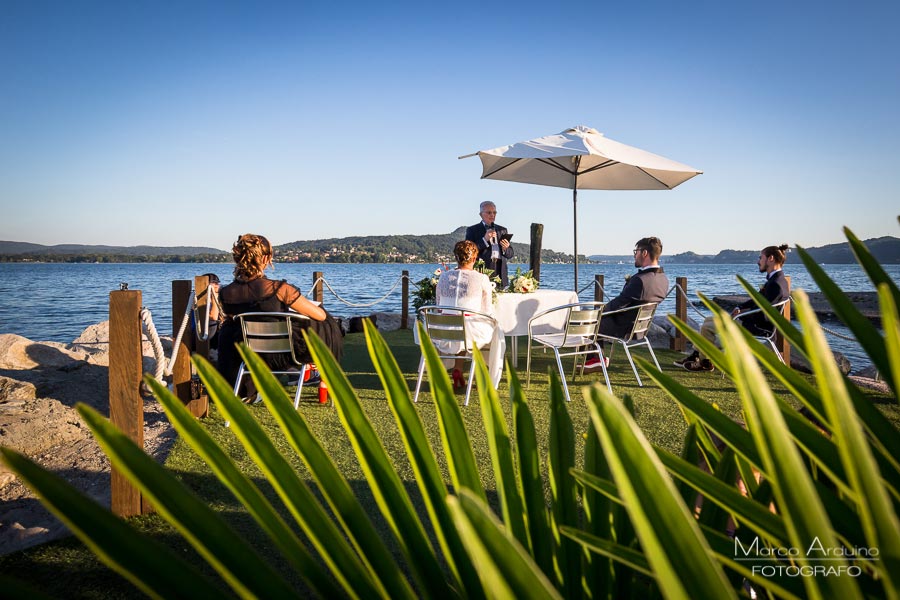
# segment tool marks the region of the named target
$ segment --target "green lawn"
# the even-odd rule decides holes
[[[129,583],[108,570],[74,538],[69,538],[0,558],[0,574],[20,579],[52,595],[62,597],[107,598],[142,597]],[[636,420],[651,442],[678,453],[687,426],[676,404],[645,377],[645,387],[639,387],[621,349],[613,357],[610,373],[614,394],[633,400]],[[399,474],[414,488],[413,475],[378,378],[369,359],[363,334],[345,337],[346,350],[343,365],[384,445],[394,457]],[[165,464],[202,498],[228,518],[249,540],[261,536],[238,504],[186,445],[178,440]],[[335,409],[330,405],[318,405],[315,389],[305,393],[299,410],[374,515],[376,510]],[[733,418],[740,419],[740,405],[733,385],[718,373],[689,373],[670,365],[680,355],[667,351],[656,352],[663,369]],[[556,366],[551,353],[538,352],[531,387],[526,391],[538,433],[549,431],[548,368]],[[462,412],[487,490],[494,489],[493,476],[477,394],[473,392],[471,403]],[[264,490],[271,490],[212,405],[210,418],[203,421],[210,433]],[[409,330],[384,333],[410,385],[413,391],[420,353]],[[133,518],[134,525],[182,552],[187,560],[201,562],[192,549],[158,516]],[[588,413],[582,400],[581,386],[602,382],[602,374],[591,374],[569,384],[572,400],[568,407],[577,435],[587,431]],[[441,448],[434,406],[425,383],[418,404],[420,415],[435,448]],[[292,455],[263,404],[251,408],[286,455]],[[900,422],[896,402],[872,396],[895,424]],[[520,343],[519,377],[525,382],[525,342]],[[500,387],[501,401],[509,412],[508,387],[505,378]],[[772,383],[776,393],[786,392],[778,383]],[[299,471],[304,469],[298,458],[292,457]]]

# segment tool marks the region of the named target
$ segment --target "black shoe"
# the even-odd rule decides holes
[[[689,355],[685,357],[680,360],[673,361],[673,365],[684,368],[687,363],[695,361],[699,359],[699,351],[694,351]]]
[[[321,381],[321,377],[319,372],[315,371],[309,378],[303,382],[303,386],[312,385],[318,386]]]
[[[715,370],[715,368],[709,359],[698,359],[693,361],[685,363],[683,366],[686,370],[694,372],[710,372]]]

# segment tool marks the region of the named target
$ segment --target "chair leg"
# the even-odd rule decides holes
[[[624,344],[623,343],[623,347],[637,381],[639,386],[644,387],[641,380],[637,369],[630,352],[628,345]]]
[[[301,368],[299,373],[299,377],[295,394],[294,405],[295,410],[299,409],[298,408],[301,395],[302,387],[304,382],[304,378],[308,368],[307,364],[304,363]]]
[[[531,356],[532,346],[531,340],[529,337],[528,343],[526,365],[526,388],[530,387]]]
[[[243,377],[245,374],[245,364],[242,362],[239,367],[239,370],[235,382],[233,392],[235,396],[238,396],[240,387]]]
[[[774,341],[770,338],[766,338],[769,344],[782,364],[786,364],[784,360],[783,356]]]
[[[469,400],[474,379],[474,369],[475,367],[474,362],[472,359],[470,368],[466,393],[464,404],[464,406],[468,406]]]
[[[561,358],[557,349],[553,348],[557,364],[558,370],[562,383],[567,403],[571,401],[566,378],[564,369],[562,365]]]
[[[648,339],[645,338],[646,345],[655,364],[658,371],[662,371],[662,370]]]
[[[414,402],[418,402],[417,401],[421,386],[424,372],[425,364],[424,354],[420,359],[420,362],[418,370],[418,375],[416,387],[414,397]]]
[[[601,346],[598,343],[596,346],[598,355],[600,360],[601,367],[608,390],[611,395],[612,393],[611,383],[608,376],[608,373]],[[582,370],[583,373],[583,367]]]

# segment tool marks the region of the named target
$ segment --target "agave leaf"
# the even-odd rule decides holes
[[[515,476],[515,466],[513,462],[513,454],[508,430],[497,392],[494,388],[481,353],[476,349],[474,353],[476,378],[483,421],[485,428],[504,523],[508,531],[524,547],[529,547],[523,502]]]
[[[552,543],[547,506],[545,501],[540,459],[533,418],[525,398],[521,384],[514,369],[507,363],[506,372],[509,383],[516,443],[514,447],[521,491],[529,537],[531,554],[538,565],[547,576],[551,578],[553,571],[553,562]]]
[[[698,418],[701,423],[717,435],[726,445],[734,450],[738,456],[743,457],[762,471],[761,459],[754,445],[752,437],[749,432],[716,409],[708,402],[695,394],[691,390],[663,372],[657,371],[652,364],[640,357],[635,357],[635,362],[676,402]]]
[[[280,550],[283,556],[292,563],[297,573],[304,577],[313,589],[322,595],[340,593],[332,578],[324,573],[320,565],[309,553],[304,545],[250,479],[237,468],[233,461],[215,442],[179,399],[162,384],[149,375],[144,380],[163,405],[170,420],[178,432],[209,466],[220,481],[225,484]],[[296,492],[301,499],[314,505],[307,508],[312,514],[308,517],[295,515],[303,528],[345,589],[352,594],[353,584],[347,579],[358,579],[356,572],[362,567],[348,547],[349,565],[341,565],[342,552],[328,547],[338,544],[346,545],[338,531],[318,505],[310,492],[301,484],[302,490]],[[229,386],[217,373],[213,376],[214,368],[202,358],[196,357],[193,363],[211,384],[207,388],[227,418],[232,420],[240,436],[246,419],[256,423],[233,394]],[[267,459],[273,464],[260,464],[266,474],[273,472],[286,480],[295,479],[295,474],[279,455],[274,460],[263,452],[262,458],[249,442],[245,440],[245,448],[258,464]],[[371,584],[359,586],[361,590],[371,593],[376,588]],[[243,411],[233,411],[234,405],[240,405]],[[337,535],[341,540],[332,540]]]
[[[828,517],[792,438],[776,401],[736,324],[719,316],[716,324],[725,346],[729,349],[728,356],[735,374],[734,380],[743,405],[748,427],[756,442],[766,468],[766,475],[771,484],[790,537],[790,548],[808,548],[817,539],[827,548],[837,548],[837,540]],[[850,577],[823,577],[819,578],[807,578],[804,582],[810,595],[828,598],[855,598],[860,596],[859,588]],[[800,555],[796,561],[802,565],[811,565],[810,557]],[[804,305],[805,298],[801,293],[797,298],[799,307]],[[844,560],[833,564],[847,566]]]
[[[704,502],[700,514],[698,521],[701,526],[706,526],[716,530],[724,530],[727,526],[730,514],[715,503],[708,504]],[[727,448],[723,451],[721,460],[718,462],[714,471],[714,478],[724,484],[731,486],[736,481],[737,471],[737,467],[733,450]]]
[[[671,314],[666,316],[672,324],[691,342],[695,349],[700,351],[705,356],[720,370],[730,377],[729,366],[721,350],[714,344],[702,336],[698,331],[693,329],[690,325]],[[722,310],[716,306],[716,310]],[[700,297],[705,299],[701,293]],[[634,358],[639,359],[636,355]]]
[[[455,489],[467,488],[486,500],[486,496],[481,481],[477,463],[465,429],[459,405],[456,400],[446,371],[424,327],[421,322],[416,322],[419,329],[420,348],[425,356],[429,380],[434,398],[444,451],[452,484]]]
[[[804,295],[797,310],[809,345],[817,349],[811,355],[811,364],[822,390],[826,411],[833,426],[832,435],[841,457],[851,486],[855,493],[859,512],[869,545],[878,548],[880,560],[873,563],[875,568],[884,580],[884,589],[889,598],[900,598],[900,525],[888,494],[882,484],[879,469],[840,374],[830,355],[826,340]]]
[[[565,397],[555,369],[549,368],[551,387],[550,404],[549,460],[548,473],[552,498],[551,527],[556,545],[555,549],[559,587],[565,597],[571,598],[580,594],[581,575],[580,562],[578,558],[580,549],[573,541],[563,538],[559,534],[559,528],[564,525],[578,526],[578,509],[576,484],[569,471],[574,465],[574,432],[572,422],[567,410]]]
[[[509,534],[480,497],[464,488],[459,490],[458,497],[448,497],[447,502],[465,544],[473,557],[484,588],[490,591],[491,598],[528,599],[559,599],[560,595],[520,544]]]
[[[663,464],[675,477],[689,485],[698,493],[702,495],[710,502],[733,514],[738,520],[766,539],[777,545],[782,546],[788,541],[788,535],[781,517],[770,511],[768,505],[762,505],[743,495],[734,484],[725,482],[663,449],[656,447],[656,452]]]
[[[338,414],[365,475],[378,507],[391,528],[423,594],[445,597],[453,594],[428,537],[402,482],[346,376],[325,344],[315,335],[304,332],[308,348],[328,387]]]
[[[872,255],[869,250],[849,228],[844,227],[843,230],[848,240],[851,250],[855,256],[857,261],[868,276],[875,288],[879,289],[882,285],[886,285],[894,305],[900,305],[900,289]],[[884,306],[883,300],[881,305]]]
[[[584,513],[584,533],[593,537],[608,540],[612,538],[612,529],[613,507],[610,500],[591,488],[582,484],[581,491]],[[609,557],[599,554],[586,553],[582,570],[585,588],[592,591],[594,598],[605,597],[610,595],[613,573],[612,568],[613,564]],[[584,454],[584,472],[607,479],[611,477],[601,445],[592,424],[588,421]],[[569,473],[578,481],[574,467]]]
[[[855,338],[862,347],[879,372],[886,375],[891,372],[884,341],[875,326],[857,310],[852,302],[847,296],[809,255],[804,249],[798,246],[798,252],[809,273],[825,296],[837,316],[850,330]],[[892,388],[895,397],[900,395],[900,389]],[[894,379],[890,378],[886,380],[892,385]]]
[[[158,513],[174,526],[198,552],[238,594],[262,597],[281,597],[293,595],[294,590],[256,551],[208,506],[106,419],[93,409],[85,405],[78,405],[77,410],[114,466],[147,496]]]
[[[215,380],[214,367],[199,358],[195,362],[198,372],[217,387],[212,388],[217,395],[218,405],[247,453],[265,476],[285,506],[346,592],[352,596],[367,597],[386,595],[386,591],[363,564],[328,513],[271,441],[268,435],[246,407],[230,392],[224,379]],[[229,487],[259,522],[264,517],[264,528],[288,557],[302,546],[286,529],[267,502],[262,507],[262,495],[236,467],[221,449],[208,447],[213,443],[185,409],[178,410],[179,399],[169,394],[166,399],[167,410],[180,416],[180,432]],[[245,345],[239,345],[238,350],[267,406],[277,404],[292,406],[291,400],[264,362]],[[298,567],[308,571],[319,566],[309,557]],[[316,585],[332,584],[327,580]]]
[[[476,572],[456,529],[445,502],[448,491],[418,414],[411,400],[406,380],[387,344],[375,326],[366,318],[364,325],[369,354],[385,390],[388,402],[398,427],[436,536],[456,580],[455,585],[465,589],[465,595],[470,598],[482,598],[485,592],[479,587]]]
[[[586,390],[591,419],[601,441],[620,496],[628,512],[644,553],[649,562],[660,590],[668,598],[730,598],[736,597],[719,565],[710,558],[710,550],[693,516],[681,500],[679,493],[645,437],[620,401],[596,384]]]
[[[202,573],[154,539],[141,534],[58,476],[46,470],[23,455],[8,448],[0,448],[5,463],[40,496],[42,503],[70,529],[96,555],[106,564],[126,578],[148,595],[155,598],[202,598],[219,596],[224,591],[217,587]],[[4,591],[15,596],[15,591],[4,582]]]
[[[886,348],[894,380],[894,389],[900,389],[900,317],[898,317],[898,305],[895,299],[895,294],[890,291],[886,285],[880,284],[878,290]]]
[[[642,553],[629,547],[620,545],[608,539],[593,535],[573,527],[563,526],[560,533],[573,540],[590,552],[598,554],[623,565],[647,577],[653,577],[654,574],[647,560]]]
[[[415,594],[363,508],[353,493],[348,483],[321,444],[314,436],[307,423],[290,402],[266,402],[265,406],[279,425],[293,449],[304,462],[330,507],[333,514],[356,549],[361,559],[382,583],[391,597],[407,598]],[[197,361],[198,373],[219,403],[233,397],[230,386],[206,363]],[[264,364],[253,352],[246,355],[255,369],[262,370],[266,368]]]

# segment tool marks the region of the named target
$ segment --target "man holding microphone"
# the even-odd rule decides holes
[[[494,203],[490,201],[484,201],[480,205],[481,222],[467,228],[466,239],[475,243],[479,251],[479,256],[489,268],[494,269],[494,275],[500,276],[502,287],[508,287],[508,271],[507,264],[508,260],[514,257],[514,251],[510,243],[512,237],[506,228],[495,224],[497,211]]]

